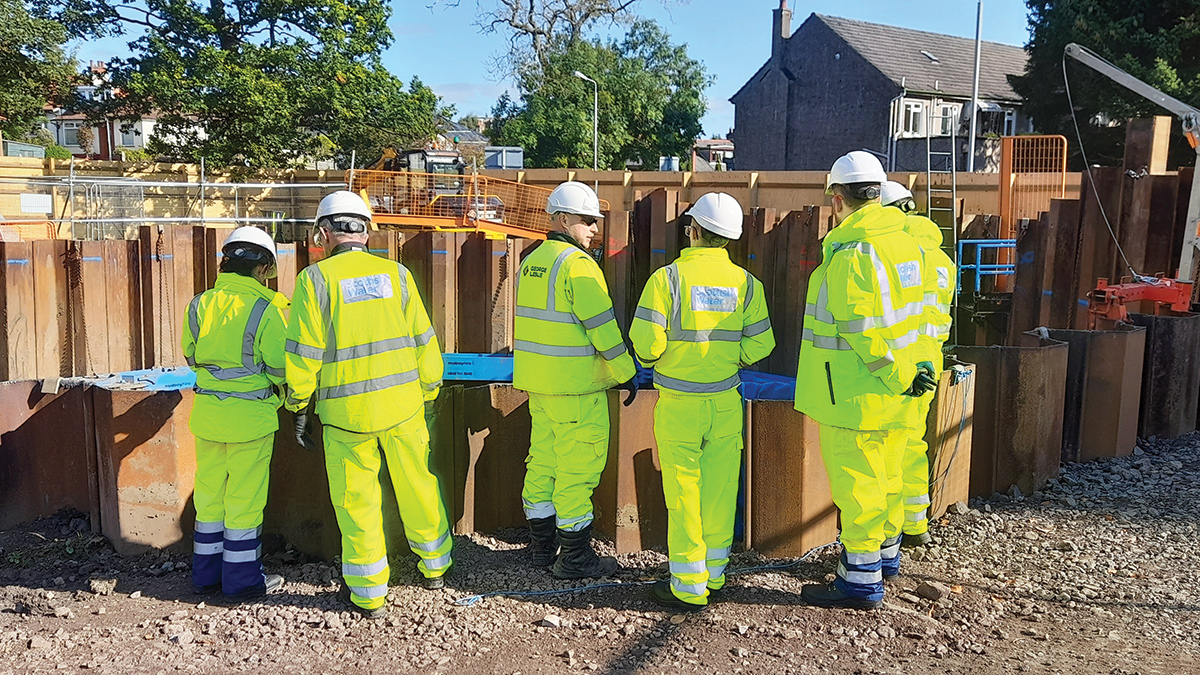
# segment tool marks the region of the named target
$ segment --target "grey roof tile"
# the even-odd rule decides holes
[[[975,41],[971,39],[823,15],[814,14],[854,49],[897,85],[903,84],[910,91],[932,92],[939,91],[947,95],[970,98],[973,80]],[[980,99],[1020,101],[1021,97],[1012,89],[1006,76],[1023,74],[1028,57],[1024,49],[1020,47],[985,41],[982,46],[980,85]],[[936,63],[921,52],[927,51],[938,59]]]

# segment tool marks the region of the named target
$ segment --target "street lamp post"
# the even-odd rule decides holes
[[[594,147],[594,163],[593,167],[594,171],[598,171],[598,83],[581,72],[576,70],[573,75],[594,85],[594,94],[593,129]]]
[[[975,47],[974,76],[973,81],[971,112],[972,116],[969,125],[969,130],[967,168],[968,172],[975,172],[975,154],[978,117],[981,56],[982,34],[983,0],[977,0],[977,25]]]

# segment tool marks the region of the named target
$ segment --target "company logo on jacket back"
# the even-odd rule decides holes
[[[726,312],[732,312],[736,309],[738,301],[738,289],[734,287],[720,287],[692,286],[691,291],[691,311]]]
[[[900,283],[903,288],[909,288],[922,286],[921,272],[920,265],[917,261],[907,261],[896,264],[896,268]]]
[[[392,279],[388,274],[378,274],[367,276],[340,280],[343,303],[348,304],[368,300],[389,298],[393,297]]]

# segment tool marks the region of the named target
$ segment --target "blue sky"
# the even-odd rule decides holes
[[[481,35],[473,25],[477,0],[462,0],[456,8],[441,3],[431,11],[431,0],[392,0],[394,44],[385,54],[384,63],[389,70],[406,81],[416,74],[460,112],[486,115],[500,94],[513,85],[497,80],[489,68],[491,57],[505,51],[505,38],[499,34]],[[686,43],[692,57],[703,61],[717,82],[708,90],[709,112],[704,119],[705,134],[723,133],[733,126],[733,106],[727,100],[769,57],[772,10],[778,7],[778,0],[676,0],[665,7],[660,0],[640,0],[639,13],[664,25],[675,41]],[[969,0],[791,0],[794,30],[812,12],[968,37],[974,37],[976,3]],[[984,39],[1023,46],[1027,38],[1026,8],[1023,0],[984,0]],[[81,60],[102,60],[127,54],[124,41],[111,39],[78,45]]]

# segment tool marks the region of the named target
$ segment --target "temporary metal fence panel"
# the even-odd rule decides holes
[[[1049,211],[1051,200],[1066,198],[1067,171],[1067,143],[1065,137],[1058,135],[1029,135],[1023,136],[1003,137],[1001,145],[999,204],[1001,223],[1001,238],[1016,239],[1018,234],[1017,224],[1023,219],[1037,220],[1040,213]],[[1011,290],[1010,279],[1000,278],[997,285],[997,291]],[[1008,264],[1013,263],[1012,255],[1001,251],[997,263]]]

